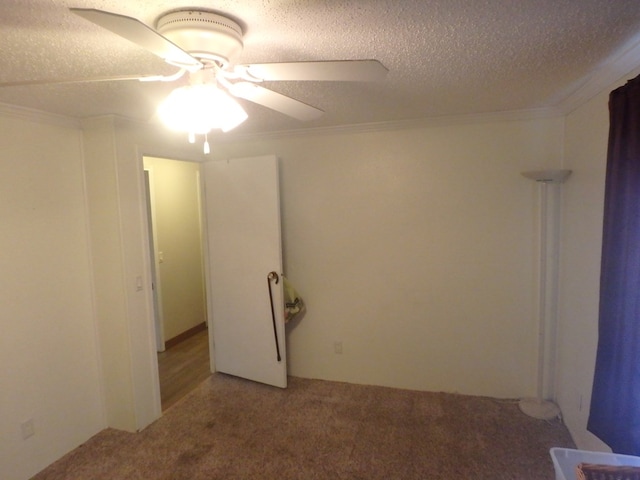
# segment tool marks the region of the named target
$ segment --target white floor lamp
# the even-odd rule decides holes
[[[555,321],[555,311],[549,320],[547,313],[550,309],[550,301],[547,294],[547,281],[551,274],[554,279],[557,266],[553,263],[550,270],[548,263],[548,255],[552,252],[552,258],[557,259],[557,243],[555,235],[551,238],[553,242],[549,242],[548,190],[548,184],[562,184],[571,174],[571,170],[542,170],[523,172],[522,175],[539,183],[540,187],[539,232],[539,250],[538,335],[537,384],[537,396],[533,398],[524,398],[520,400],[519,407],[526,414],[534,418],[549,420],[557,417],[560,413],[559,407],[552,401],[545,398],[545,385],[548,380],[546,376],[546,358],[547,340],[546,335],[548,320]],[[556,340],[551,342],[552,347]]]

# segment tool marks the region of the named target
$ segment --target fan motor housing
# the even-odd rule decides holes
[[[228,66],[239,53],[243,50],[242,31],[237,23],[224,16],[212,12],[193,10],[187,10],[168,13],[157,20],[156,30],[162,35],[193,56],[202,60],[216,62],[222,67]]]

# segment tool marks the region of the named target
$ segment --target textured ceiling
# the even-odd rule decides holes
[[[237,133],[258,133],[309,128],[558,107],[596,75],[603,64],[638,43],[640,31],[640,4],[635,0],[227,0],[200,2],[177,0],[153,0],[124,2],[120,0],[1,0],[0,5],[0,82],[129,74],[169,74],[175,70],[147,51],[69,12],[68,7],[95,8],[134,17],[153,27],[164,11],[199,6],[229,15],[238,20],[244,31],[244,49],[237,63],[376,58],[390,70],[383,82],[270,82],[268,87],[326,111],[322,118],[304,124],[261,106],[242,101],[251,118],[238,128]],[[0,102],[81,118],[109,113],[142,120],[153,118],[156,105],[172,88],[172,84],[140,83],[135,81],[0,88]]]

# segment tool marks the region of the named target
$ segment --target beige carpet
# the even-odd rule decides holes
[[[37,475],[34,479],[172,479],[404,479],[554,479],[554,473],[548,450],[552,446],[575,447],[566,429],[559,421],[548,422],[529,418],[520,412],[515,402],[451,394],[420,392],[296,378],[290,378],[289,389],[283,390],[216,373],[192,393],[169,409],[162,418],[139,434],[133,434],[107,429]]]

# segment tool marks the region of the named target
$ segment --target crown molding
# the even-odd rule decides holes
[[[33,122],[73,128],[79,128],[81,123],[79,119],[62,115],[50,113],[35,109],[2,103],[0,103],[0,115],[7,117],[15,118]]]
[[[429,117],[413,119],[322,127],[308,128],[260,133],[226,133],[210,134],[211,139],[221,143],[233,143],[243,141],[262,141],[296,137],[332,135],[339,135],[416,129],[430,127],[526,120],[558,117],[565,114],[558,109],[553,107],[510,111]],[[83,119],[54,114],[30,108],[0,103],[0,115],[22,119],[30,121],[74,128],[83,128],[95,121],[111,121],[115,125],[128,125],[156,129],[155,124],[113,115],[105,115]]]
[[[392,121],[309,128],[261,133],[238,133],[230,132],[225,134],[219,133],[209,137],[220,143],[233,143],[241,141],[261,141],[295,137],[330,135],[352,134],[417,129],[421,128],[470,124],[490,123],[562,117],[563,113],[554,107],[532,109],[459,115],[451,115]]]
[[[640,65],[640,34],[637,35],[601,64],[571,93],[564,99],[557,104],[557,108],[563,115],[567,115],[606,89],[611,88],[611,85],[633,72],[637,75]]]
[[[294,137],[362,133],[412,129],[439,126],[521,120],[558,117],[564,114],[556,108],[539,108],[525,110],[431,117],[414,119],[323,127],[308,128],[260,133],[226,133],[210,134],[211,138],[219,142],[231,142],[276,139],[286,137]],[[153,128],[157,126],[152,123],[113,115],[105,115],[83,119],[54,114],[30,108],[0,103],[0,115],[23,119],[37,122],[79,128],[96,121],[110,120],[115,124],[134,125]]]

